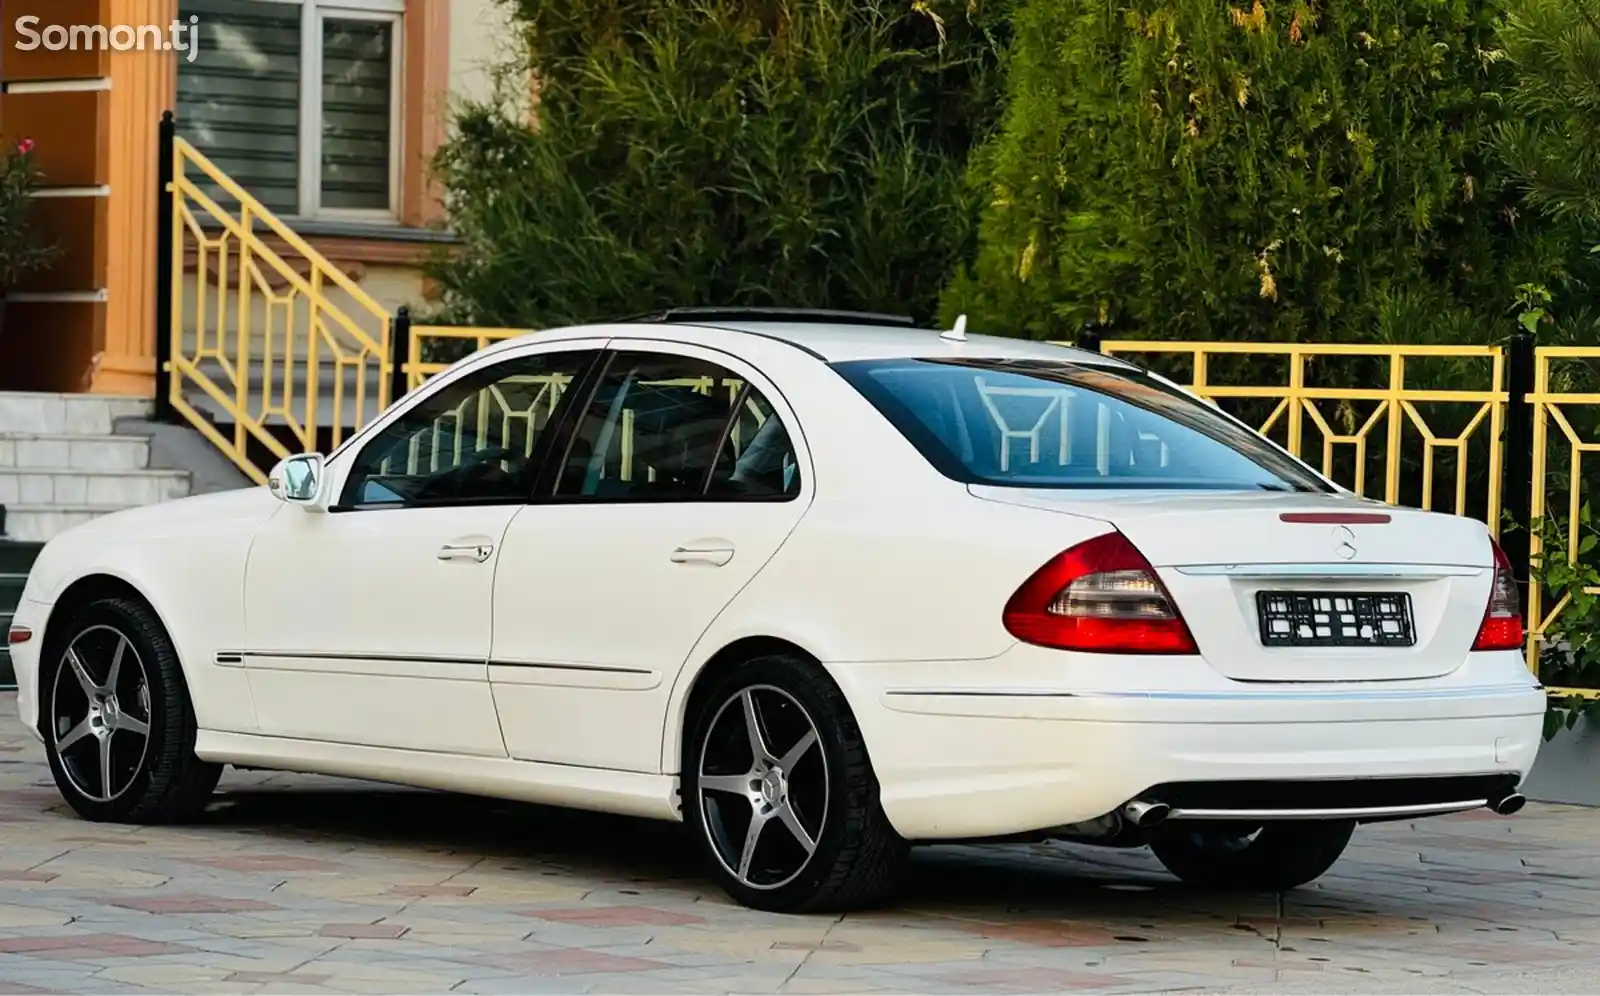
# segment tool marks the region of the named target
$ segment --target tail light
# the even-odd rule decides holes
[[[1193,638],[1151,565],[1123,534],[1114,532],[1081,543],[1055,557],[1031,576],[1008,601],[1002,617],[1007,630],[1019,640],[1039,646],[1088,652],[1130,654],[1196,654]]]
[[[1522,648],[1524,636],[1519,594],[1509,560],[1497,543],[1491,539],[1495,570],[1486,611],[1472,649],[1478,651],[1516,650]]]

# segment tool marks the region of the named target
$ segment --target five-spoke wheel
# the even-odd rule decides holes
[[[52,772],[64,799],[87,819],[124,822],[166,822],[191,816],[201,810],[220,777],[220,766],[202,761],[195,754],[197,724],[175,648],[150,606],[130,598],[105,598],[86,605],[58,629],[54,623],[47,633],[43,665],[41,730]]]
[[[686,821],[696,828],[716,874],[733,897],[748,906],[778,912],[810,912],[856,908],[880,901],[891,892],[907,846],[890,826],[878,800],[878,787],[859,730],[843,696],[823,667],[802,658],[776,655],[751,660],[711,681],[698,702],[685,737],[683,784]]]
[[[817,727],[803,706],[791,695],[774,686],[750,686],[727,700],[709,724],[700,756],[699,784],[703,825],[720,862],[743,885],[753,889],[774,889],[793,881],[813,857],[827,814],[829,795],[827,760],[818,743]]]
[[[151,712],[149,680],[144,665],[127,635],[110,626],[93,625],[77,633],[65,650],[49,698],[54,745],[66,778],[87,800],[110,803],[129,789],[142,769],[149,744]]]

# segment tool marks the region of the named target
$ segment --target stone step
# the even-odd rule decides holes
[[[82,436],[104,436],[113,434],[115,419],[123,417],[148,417],[153,407],[152,400],[142,398],[90,395],[69,395],[20,392],[0,392],[0,434],[56,434]]]
[[[0,433],[0,468],[28,469],[66,467],[81,470],[137,470],[147,468],[150,458],[150,442],[148,437],[123,435],[87,436],[68,434],[30,433],[12,434]]]
[[[7,505],[6,538],[21,542],[44,543],[60,533],[103,516],[124,510],[130,506],[118,505],[95,506],[87,505]]]
[[[147,505],[184,497],[189,494],[189,474],[180,470],[129,470],[95,471],[76,468],[0,468],[0,503],[8,507],[8,518],[25,506],[93,506],[117,508]],[[8,523],[8,530],[15,532],[15,527]]]

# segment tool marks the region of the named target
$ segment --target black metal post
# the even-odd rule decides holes
[[[1091,322],[1086,324],[1080,333],[1077,344],[1078,348],[1092,352],[1100,353],[1104,334],[1101,324]]]
[[[1501,496],[1504,513],[1501,543],[1517,579],[1523,606],[1527,605],[1530,564],[1530,529],[1535,527],[1531,520],[1533,427],[1532,410],[1526,396],[1534,391],[1536,336],[1520,329],[1511,338],[1508,352],[1507,373],[1508,400],[1504,429],[1504,455]]]
[[[390,384],[391,405],[400,400],[408,391],[408,366],[418,361],[417,357],[412,356],[411,315],[408,307],[401,306],[392,325],[390,351],[391,355]]]
[[[174,197],[174,155],[176,124],[173,111],[163,112],[159,127],[158,156],[158,184],[156,210],[155,325],[156,389],[154,411],[155,420],[163,422],[177,422],[177,415],[173,405],[171,375],[174,314],[173,283],[173,255],[175,234],[173,219]]]

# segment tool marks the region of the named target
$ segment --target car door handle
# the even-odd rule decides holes
[[[487,561],[494,552],[494,545],[486,544],[447,545],[441,548],[438,553],[438,559],[443,561],[460,560],[469,560],[479,563]]]
[[[730,547],[676,547],[670,555],[671,562],[682,564],[698,563],[721,567],[730,562],[736,552]]]

